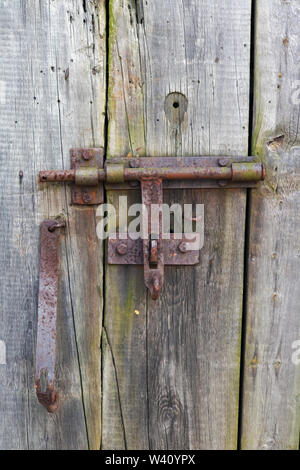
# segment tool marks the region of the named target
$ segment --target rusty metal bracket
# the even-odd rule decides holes
[[[60,240],[61,228],[65,226],[65,222],[61,220],[46,220],[41,224],[40,245],[40,267],[39,284],[38,307],[38,326],[36,352],[36,363],[35,384],[37,396],[40,403],[51,413],[55,411],[59,404],[59,397],[58,392],[54,390],[55,367],[56,331],[57,304],[60,256]]]
[[[133,239],[127,234],[120,233],[115,235],[111,235],[108,240],[108,264],[123,265],[144,265],[144,280],[153,300],[157,300],[164,281],[164,266],[171,266],[182,265],[190,266],[199,264],[200,250],[189,250],[188,247],[195,234],[185,234],[184,236],[177,234],[170,234],[170,238],[164,237],[153,239],[151,236],[144,240],[140,238],[136,240]]]
[[[185,234],[185,238],[180,234],[167,234],[163,237],[163,228],[162,211],[159,211],[158,218],[156,225],[158,229],[155,234],[151,232],[153,219],[152,214],[153,208],[162,207],[163,201],[163,197],[162,178],[143,178],[141,182],[142,194],[142,205],[143,211],[142,218],[143,229],[148,235],[137,240],[131,240],[130,235],[122,234],[109,237],[108,244],[108,264],[143,264],[144,268],[144,280],[145,284],[148,289],[153,300],[157,300],[164,282],[164,265],[194,265],[198,263],[200,254],[199,250],[189,250],[188,247],[195,234]],[[157,216],[155,212],[153,216]]]
[[[134,239],[125,233],[117,233],[108,237],[108,264],[125,265],[143,265],[144,261],[143,254],[143,242],[142,238]],[[182,265],[191,266],[199,263],[200,254],[199,250],[195,251],[188,249],[188,244],[192,241],[195,234],[186,234],[182,236],[178,234],[169,234],[169,238],[167,238],[167,234],[162,240],[162,244],[164,256],[164,266],[173,266]]]

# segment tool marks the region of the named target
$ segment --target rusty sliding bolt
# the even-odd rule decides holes
[[[184,179],[189,180],[206,179],[221,180],[244,181],[259,181],[264,179],[265,175],[263,164],[255,163],[233,163],[226,167],[169,167],[147,168],[127,168],[121,165],[107,164],[104,169],[97,170],[96,168],[87,170],[77,169],[79,170],[60,170],[40,171],[39,176],[39,182],[75,182],[76,185],[94,185],[101,182],[114,183],[141,180],[145,178],[152,178],[168,180]]]
[[[60,240],[61,228],[65,227],[65,222],[61,220],[46,220],[41,224],[40,247],[40,265],[39,284],[38,307],[38,324],[36,354],[36,363],[35,384],[38,401],[51,413],[58,409],[59,402],[59,397],[58,392],[54,390],[55,367],[56,331],[57,303],[60,259]]]

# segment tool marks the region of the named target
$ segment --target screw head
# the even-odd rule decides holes
[[[178,247],[179,251],[184,254],[185,253],[188,251],[186,242],[181,242]]]
[[[91,158],[91,154],[89,152],[85,151],[82,153],[82,156],[85,161],[89,161]]]
[[[138,168],[140,165],[140,163],[138,159],[134,158],[135,159],[131,159],[129,162],[129,166],[132,168]]]
[[[220,158],[218,161],[219,166],[224,167],[226,167],[229,162],[226,158]]]
[[[90,202],[92,198],[90,194],[86,193],[85,192],[82,196],[82,198],[83,202],[88,203]]]
[[[116,248],[116,250],[119,255],[123,256],[127,253],[128,249],[127,245],[124,243],[119,243]]]

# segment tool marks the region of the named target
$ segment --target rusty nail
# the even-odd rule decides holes
[[[188,251],[187,248],[187,244],[185,242],[181,242],[178,247],[179,251],[182,253],[186,253]]]
[[[127,253],[128,249],[126,244],[125,243],[121,243],[117,245],[116,250],[119,255],[123,256]]]
[[[226,167],[229,162],[228,160],[224,158],[220,158],[218,161],[219,166],[224,167]]]

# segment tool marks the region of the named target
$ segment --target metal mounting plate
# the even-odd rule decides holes
[[[131,239],[127,234],[122,233],[118,233],[114,239],[114,236],[109,236],[108,241],[108,264],[141,265],[144,263],[143,256],[143,240],[140,238],[136,240]],[[171,234],[171,239],[162,239],[164,259],[164,265],[195,265],[199,263],[199,258],[200,254],[199,250],[188,251],[184,252],[180,251],[179,247],[184,243],[192,242],[194,234],[186,234],[186,238],[175,239],[176,235]],[[120,245],[124,245],[124,254],[119,254],[117,250]]]
[[[75,170],[79,168],[103,168],[104,158],[104,152],[103,148],[73,148],[71,151],[71,167]],[[94,205],[104,203],[104,191],[102,183],[95,186],[80,186],[73,184],[72,189],[72,204],[79,205]]]

